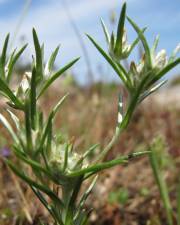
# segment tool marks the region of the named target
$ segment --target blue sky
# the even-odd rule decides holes
[[[40,41],[45,43],[45,56],[47,57],[54,48],[60,43],[62,47],[58,58],[56,64],[60,66],[77,56],[81,56],[81,60],[73,69],[76,74],[77,79],[82,83],[87,82],[87,70],[82,51],[76,36],[72,28],[65,12],[62,6],[61,0],[32,0],[30,6],[21,26],[13,45],[16,46],[20,44],[20,36],[25,35],[27,43],[30,43],[25,55],[30,59],[33,52],[31,31],[34,26],[39,34]],[[135,20],[141,27],[148,26],[148,29],[146,33],[149,42],[152,43],[155,35],[160,34],[160,40],[159,49],[166,48],[169,55],[180,41],[180,4],[179,0],[174,0],[170,1],[166,0],[127,0],[128,6],[127,12],[129,16]],[[108,27],[111,28],[109,18],[111,10],[115,10],[118,15],[123,1],[117,0],[66,0],[73,18],[82,36],[89,54],[92,68],[95,73],[95,79],[112,80],[116,79],[116,77],[100,55],[87,39],[84,34],[85,32],[90,34],[105,48],[105,43],[99,20],[102,16]],[[0,40],[1,42],[7,32],[12,32],[12,37],[22,13],[25,1],[21,0],[0,0]],[[132,29],[128,26],[129,41],[131,42],[135,37],[136,35]],[[180,70],[180,69],[179,67],[172,72],[177,74]],[[135,52],[133,57],[137,58]]]

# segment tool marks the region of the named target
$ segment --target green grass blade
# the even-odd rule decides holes
[[[29,101],[27,100],[26,99],[25,108],[25,126],[26,142],[26,146],[27,144],[26,149],[28,154],[31,155],[32,155],[33,151],[32,152],[33,148],[32,136],[31,123],[30,107]]]
[[[128,57],[132,51],[139,42],[141,40],[139,36],[138,36],[131,45],[131,48],[130,46]],[[145,28],[141,30],[142,34],[146,31],[147,28]]]
[[[69,146],[70,145],[66,144],[64,154],[64,160],[63,169],[63,173],[65,171],[68,165],[68,156],[69,150]]]
[[[37,73],[36,75],[36,70],[37,69],[33,68],[31,80],[30,98],[30,103],[31,115],[31,119],[32,127],[35,131],[36,123],[36,82],[37,84],[36,80],[37,81],[36,77]]]
[[[157,35],[155,38],[152,48],[152,50],[151,51],[154,56],[159,42],[159,37],[161,36]]]
[[[103,30],[106,40],[106,41],[109,46],[110,42],[110,36],[107,28],[103,20],[101,18],[101,23]]]
[[[156,157],[156,153],[153,148],[151,152],[149,155],[151,165],[155,179],[159,189],[164,206],[166,213],[168,225],[173,225],[172,213],[172,209],[170,201],[169,196],[167,185],[163,177],[163,175],[158,165],[158,162]]]
[[[36,56],[36,68],[37,76],[38,82],[39,80],[43,75],[43,63],[42,52],[40,44],[38,38],[37,34],[35,29],[33,28],[32,34],[33,32],[33,38],[35,50]]]
[[[92,37],[87,34],[86,34],[89,39],[94,45],[97,49],[107,61],[112,67],[114,70],[125,84],[125,86],[127,82],[126,82],[127,80],[125,76],[124,71],[123,72],[121,71],[120,70],[116,63],[113,62],[113,61],[105,52],[95,41]]]
[[[53,176],[52,175],[50,171],[49,171],[45,168],[41,166],[42,165],[37,162],[31,159],[27,158],[24,154],[25,153],[23,153],[15,147],[14,146],[14,151],[17,157],[23,161],[25,163],[31,166],[34,171],[42,172],[45,175],[50,179],[56,183],[59,184],[58,180]]]
[[[72,193],[72,196],[71,196],[67,206],[67,212],[65,220],[65,224],[69,224],[70,225],[72,222],[73,218],[73,214],[76,208],[76,204],[75,206],[76,200],[80,191],[81,186],[83,181],[83,176],[80,176],[77,180]]]
[[[61,69],[55,73],[46,81],[44,85],[40,91],[39,95],[38,95],[37,99],[41,96],[52,83],[58,78],[66,71],[76,63],[79,59],[80,58],[76,58],[76,59],[72,61],[66,65]]]
[[[13,139],[17,144],[18,140],[18,139],[16,134],[11,126],[5,117],[1,114],[0,115],[0,121],[3,125],[8,131]]]
[[[24,108],[23,104],[18,100],[18,99],[9,88],[5,82],[0,78],[0,91],[12,101],[17,108],[23,110]]]
[[[124,27],[126,15],[126,3],[124,3],[121,11],[119,20],[118,24],[117,35],[116,35],[117,37],[115,46],[115,50],[114,50],[116,54],[120,54],[120,53],[122,50],[122,42],[124,30]]]
[[[87,190],[83,193],[79,201],[77,208],[77,212],[75,216],[76,219],[79,215],[82,209],[83,208],[86,201],[88,197],[92,191],[92,190],[96,183],[98,178],[98,175],[96,175],[93,179],[90,185]]]
[[[152,77],[151,84],[152,84],[156,82],[169,72],[171,70],[179,64],[180,64],[180,58],[179,58],[174,61],[175,62],[170,63],[163,69],[153,78]]]
[[[137,33],[142,42],[145,52],[147,63],[148,61],[147,67],[148,65],[151,69],[152,67],[152,62],[151,55],[151,51],[149,47],[148,43],[144,35],[141,30],[137,25],[137,24],[132,21],[128,16],[127,18],[129,22]]]
[[[53,213],[51,207],[44,197],[37,189],[32,186],[30,186],[32,190],[37,197],[44,206],[52,216],[54,219],[54,214]]]
[[[93,165],[90,166],[86,168],[80,170],[74,171],[68,174],[69,177],[74,177],[86,174],[91,173],[93,174],[106,169],[113,167],[117,165],[124,164],[126,163],[133,158],[138,157],[145,155],[149,153],[149,151],[146,151],[142,152],[132,153],[131,155],[123,156],[113,160],[106,162]]]
[[[21,129],[20,128],[20,122],[18,117],[8,109],[6,111],[8,112],[11,118],[15,125],[17,130]]]
[[[1,57],[2,63],[4,66],[6,62],[7,50],[9,40],[10,34],[8,33],[5,39],[5,40],[2,52]]]
[[[155,92],[160,88],[166,83],[167,83],[167,80],[164,80],[160,82],[154,86],[149,90],[145,91],[139,98],[139,104],[141,102],[150,95],[154,93]]]
[[[69,93],[68,93],[64,95],[55,106],[52,111],[51,113],[53,114],[53,118],[59,110],[61,106],[69,95]]]
[[[114,56],[114,51],[115,43],[115,39],[114,32],[112,31],[110,39],[110,43],[109,52],[113,54],[111,55]]]
[[[14,56],[14,53],[12,59],[8,65],[8,68],[7,81],[9,83],[11,78],[13,69],[15,64],[22,54],[26,48],[28,44],[24,45]]]
[[[56,215],[54,212],[53,207],[49,204],[41,193],[42,192],[40,192],[35,188],[32,186],[30,186],[35,195],[36,195],[41,202],[51,215],[54,220],[60,224],[58,225],[64,225],[62,221],[58,218],[58,222],[57,220]],[[42,223],[40,224],[44,225],[46,224]]]
[[[29,185],[34,187],[41,191],[47,195],[61,207],[63,207],[63,203],[62,202],[58,197],[58,196],[55,195],[50,189],[45,186],[38,183],[27,176],[17,168],[8,160],[6,160],[6,162],[13,172],[24,181]]]
[[[58,46],[54,51],[51,56],[48,62],[47,63],[46,67],[45,68],[45,75],[48,77],[52,71],[54,66],[55,60],[59,51],[60,46]]]
[[[68,95],[67,93],[66,95],[62,97],[55,107],[53,109],[49,115],[48,120],[46,124],[45,128],[42,133],[42,138],[41,136],[40,144],[37,151],[35,155],[37,156],[41,151],[42,153],[44,143],[45,143],[46,138],[48,138],[47,143],[46,149],[45,156],[47,155],[48,157],[49,148],[52,137],[52,122],[61,105],[62,105]]]
[[[50,153],[52,145],[53,134],[52,119],[49,124],[48,122],[47,136],[47,140],[46,145],[44,150],[43,145],[42,147],[43,151],[42,152],[44,160],[46,164],[46,167],[49,168],[48,161],[48,160]]]
[[[4,71],[5,67],[7,54],[7,49],[9,40],[10,34],[8,33],[5,39],[4,43],[3,48],[0,59],[0,75],[2,79],[5,79],[5,69]]]
[[[96,148],[100,146],[99,144],[95,144],[93,145],[87,150],[85,152],[82,156],[78,161],[74,167],[74,169],[78,168],[82,163],[84,160],[84,159],[89,157],[93,152]]]

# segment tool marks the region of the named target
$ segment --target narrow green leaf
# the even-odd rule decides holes
[[[15,147],[14,146],[14,151],[17,157],[23,161],[25,163],[29,165],[36,171],[42,172],[45,175],[50,179],[56,183],[57,184],[59,184],[59,181],[55,178],[57,177],[52,176],[51,172],[47,170],[48,169],[42,167],[41,164],[40,164],[37,162],[31,159],[27,158],[28,157],[23,154],[25,153],[23,153]]]
[[[118,24],[117,35],[116,35],[117,37],[115,47],[115,52],[116,54],[120,54],[121,51],[122,53],[122,42],[124,30],[124,27],[126,15],[126,3],[124,3],[121,11],[119,20]]]
[[[110,42],[110,36],[107,28],[103,20],[104,19],[101,19],[101,23],[103,30],[106,40],[106,41],[109,46]]]
[[[65,171],[68,165],[68,155],[69,151],[68,153],[69,147],[68,143],[67,145],[66,143],[64,154],[64,160],[63,171]]]
[[[5,93],[5,96],[9,98],[14,104],[17,108],[18,109],[19,109],[23,110],[24,108],[23,104],[18,100],[18,99],[9,88],[5,82],[0,78],[0,90],[4,95]]]
[[[41,152],[43,151],[43,146],[47,137],[48,137],[49,133],[51,130],[53,117],[51,113],[48,118],[47,124],[46,125],[43,131],[39,146],[37,152],[35,153],[35,157]],[[48,151],[48,149],[45,150]]]
[[[83,181],[83,176],[80,176],[77,180],[75,185],[73,189],[72,196],[71,195],[70,200],[67,206],[67,210],[68,208],[65,220],[65,224],[70,225],[71,225],[72,220],[73,216],[73,213],[76,208],[76,204],[75,206],[76,200],[80,191],[81,186]]]
[[[42,136],[41,141],[40,139],[40,144],[36,153],[36,155],[43,150],[43,146],[47,137],[49,136],[48,140],[47,141],[46,155],[48,156],[48,152],[49,150],[50,144],[52,137],[52,122],[61,105],[62,105],[68,95],[67,93],[65,96],[63,96],[53,109],[49,115],[48,120],[44,129],[42,133],[43,133]]]
[[[7,35],[4,42],[3,48],[0,59],[0,75],[2,79],[5,79],[5,68],[7,53],[7,49],[9,40],[10,34],[7,34]]]
[[[115,42],[115,38],[114,33],[112,30],[110,41],[110,45],[109,52],[112,58],[114,57],[114,52]]]
[[[0,115],[0,121],[3,125],[8,131],[12,137],[15,142],[17,143],[18,141],[17,135],[16,134],[11,126],[5,117],[1,114]]]
[[[37,69],[33,68],[32,73],[31,82],[30,97],[30,102],[31,116],[32,128],[35,129],[36,123],[36,81],[37,81],[36,77],[37,73],[36,75],[36,70]]]
[[[166,83],[167,83],[167,80],[162,80],[164,81],[160,82],[154,86],[149,90],[145,91],[140,97],[139,100],[139,104],[141,102],[147,97],[156,91]]]
[[[74,167],[74,169],[78,168],[82,163],[84,160],[86,158],[92,154],[95,149],[99,146],[99,144],[95,144],[92,146],[87,150],[85,152],[82,156],[78,161]]]
[[[20,128],[19,118],[12,112],[8,109],[7,110],[7,111],[9,114],[16,127],[17,130],[21,129]]]
[[[72,61],[66,65],[61,69],[55,73],[46,81],[44,85],[40,91],[39,95],[38,95],[37,99],[41,96],[50,85],[58,78],[68,69],[74,65],[79,59],[80,58],[76,58],[76,59]]]
[[[7,82],[8,73],[10,68],[10,66],[13,61],[13,59],[16,53],[17,48],[15,48],[10,55],[8,60],[6,64],[6,67],[5,76]]]
[[[28,185],[32,186],[45,193],[46,194],[61,207],[63,207],[63,203],[62,202],[55,193],[50,190],[50,189],[43,185],[38,183],[27,176],[17,168],[8,160],[6,160],[6,162],[8,165],[16,175],[26,182]]]
[[[152,149],[152,150],[149,156],[151,165],[154,175],[155,179],[159,189],[164,206],[166,213],[168,225],[173,225],[172,213],[172,209],[169,197],[168,188],[166,182],[163,177],[162,171],[160,170],[156,156],[156,152],[154,151],[157,149]]]
[[[127,18],[129,22],[137,33],[142,42],[145,52],[146,59],[148,63],[147,66],[150,66],[148,67],[152,68],[152,62],[151,55],[151,51],[148,45],[148,43],[144,35],[141,30],[137,25],[137,24],[132,21],[134,20],[131,20],[128,16]]]
[[[90,185],[87,190],[83,193],[78,204],[77,208],[77,212],[75,216],[75,219],[78,217],[82,210],[82,208],[83,208],[86,201],[88,197],[92,191],[92,190],[96,183],[98,178],[98,175],[96,175],[93,179]]]
[[[160,79],[171,70],[179,64],[180,64],[180,58],[179,58],[174,61],[175,62],[170,63],[164,68],[154,77],[152,79],[151,84],[152,84],[159,80]]]
[[[38,38],[37,34],[35,29],[33,27],[33,38],[35,50],[36,56],[36,68],[37,76],[38,82],[39,80],[43,75],[43,64],[42,51]]]
[[[129,50],[128,57],[132,51],[138,43],[140,41],[140,37],[138,36],[131,45],[130,49]],[[145,28],[141,30],[142,34],[146,31],[147,28]]]
[[[53,118],[55,116],[61,106],[69,95],[69,93],[68,93],[64,95],[55,106],[52,111],[51,113],[53,114]]]
[[[46,77],[50,76],[50,74],[52,71],[54,66],[55,60],[59,51],[60,46],[58,46],[54,51],[51,56],[49,60],[46,65],[45,70],[45,75]]]
[[[13,69],[15,64],[22,54],[26,48],[28,44],[24,45],[16,54],[14,53],[12,57],[12,59],[9,63],[8,66],[7,81],[9,83],[11,78]]]
[[[33,147],[32,138],[31,123],[30,105],[28,100],[26,100],[25,107],[25,129],[27,145],[26,149],[31,156],[32,154]]]
[[[30,185],[31,188],[34,193],[40,201],[52,216],[54,219],[54,215],[52,211],[51,207],[44,197],[37,189]]]
[[[119,68],[116,63],[113,62],[113,61],[104,51],[95,41],[92,37],[87,34],[86,34],[87,36],[97,49],[103,56],[112,67],[114,70],[118,75],[127,87],[127,79],[125,75],[124,73],[123,75],[123,72],[119,70]]]
[[[152,50],[151,51],[154,56],[158,45],[160,36],[158,34],[155,38],[152,48]]]
[[[47,133],[47,141],[45,151],[43,154],[44,154],[44,158],[46,165],[47,169],[49,167],[48,165],[48,161],[47,159],[49,158],[52,144],[53,133],[52,130],[52,120],[50,120],[50,122],[48,126]],[[43,146],[42,147],[44,150]]]
[[[174,61],[175,60],[177,55],[180,51],[180,42],[173,51],[169,58],[168,64],[169,63],[170,63]]]
[[[5,39],[3,48],[1,56],[2,64],[3,65],[5,65],[6,61],[7,49],[9,40],[10,34],[8,33]]]
[[[70,177],[74,177],[90,173],[94,174],[100,171],[104,170],[108,168],[114,167],[114,166],[127,163],[127,162],[133,158],[145,155],[149,153],[149,151],[146,151],[142,152],[132,153],[131,155],[123,156],[113,160],[106,162],[93,165],[89,166],[90,167],[85,168],[75,171],[72,172],[67,175]]]

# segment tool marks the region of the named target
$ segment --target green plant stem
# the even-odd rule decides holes
[[[86,174],[94,174],[98,172],[112,167],[118,165],[128,163],[128,161],[132,159],[133,158],[142,156],[147,154],[151,152],[149,151],[145,151],[141,152],[138,152],[130,154],[131,155],[122,156],[110,161],[97,164],[94,164],[86,168],[75,171],[68,174],[66,175],[69,177],[75,177],[80,176]]]
[[[111,140],[108,144],[99,155],[95,161],[95,163],[96,163],[104,159],[104,158],[107,154],[112,148],[116,143],[118,140],[120,136],[122,130],[118,127],[117,127],[114,135]]]
[[[26,129],[24,130],[26,130],[26,134],[27,148],[27,153],[31,155],[32,153],[32,144],[33,146],[32,141],[32,136],[31,129],[30,114],[29,103],[30,102],[26,101],[25,106],[25,125]]]
[[[129,106],[125,115],[121,124],[116,127],[115,133],[108,145],[104,148],[104,150],[100,153],[95,162],[99,162],[99,161],[104,159],[104,158],[107,154],[112,148],[115,145],[119,138],[121,133],[126,129],[128,125],[133,113],[135,108],[136,108],[137,102],[138,102],[139,92],[138,92],[131,98]]]
[[[160,193],[164,206],[166,213],[168,225],[173,225],[172,209],[170,201],[169,196],[167,185],[163,177],[163,175],[158,165],[158,163],[155,152],[153,150],[150,155],[150,161],[151,165],[154,175],[155,179],[159,189]]]

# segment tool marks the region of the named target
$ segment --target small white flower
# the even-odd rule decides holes
[[[61,144],[59,145],[55,143],[54,144],[52,147],[51,152],[49,159],[49,162],[52,167],[54,167],[54,169],[61,170],[63,169],[63,167],[65,159],[66,144]],[[68,155],[67,164],[67,168],[68,170],[72,170],[76,164],[79,160],[81,156],[75,152],[70,152],[69,150]]]
[[[141,74],[144,68],[145,64],[145,61],[144,54],[140,61],[138,65],[136,66],[136,70],[138,74]]]
[[[163,49],[159,52],[158,53],[155,57],[154,59],[153,66],[154,67],[158,69],[162,69],[166,66],[168,59],[167,61],[167,57],[166,50]]]
[[[128,54],[131,47],[132,46],[128,44],[127,35],[127,33],[125,29],[124,29],[122,41],[122,56],[123,54],[125,58]]]
[[[47,63],[44,70],[44,75],[45,79],[49,78],[50,74],[49,67],[49,63],[47,61]]]
[[[20,89],[21,87],[24,94],[30,87],[30,77],[29,79],[30,73],[25,73],[22,80],[20,84]]]
[[[173,52],[173,55],[176,56],[180,51],[180,42],[176,47]]]
[[[25,72],[25,77],[26,75],[29,81],[30,81],[32,76],[32,72]]]

